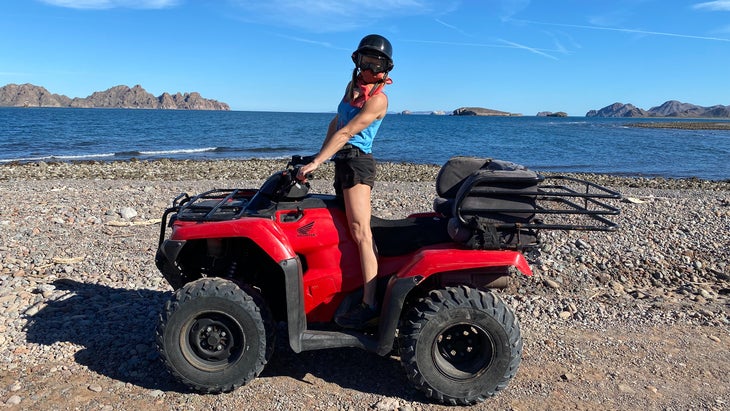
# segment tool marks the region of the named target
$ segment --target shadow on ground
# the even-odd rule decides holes
[[[68,342],[85,347],[74,355],[77,363],[107,377],[144,388],[185,393],[190,392],[168,374],[158,355],[155,340],[155,330],[160,312],[171,293],[145,289],[133,290],[86,283],[65,279],[54,282],[55,288],[66,291],[62,297],[50,302],[36,314],[30,317],[26,327],[27,341],[43,345],[50,345],[60,342]],[[278,327],[276,351],[259,378],[289,377],[303,382],[307,374],[342,387],[378,395],[403,397],[407,400],[423,399],[414,389],[410,388],[398,360],[389,356],[383,357],[358,349],[335,349],[295,353],[289,348],[285,325]]]

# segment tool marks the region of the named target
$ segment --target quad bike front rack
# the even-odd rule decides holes
[[[164,241],[166,228],[168,227],[168,216],[172,213],[176,213],[174,218],[187,221],[196,221],[200,222],[219,221],[241,218],[244,214],[248,202],[250,198],[257,190],[253,189],[213,189],[191,197],[188,193],[182,193],[175,197],[171,207],[166,209],[162,217],[161,230],[159,244]]]

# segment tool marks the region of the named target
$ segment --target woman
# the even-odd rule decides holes
[[[372,143],[388,107],[387,96],[383,93],[384,85],[393,83],[388,77],[389,71],[393,68],[392,47],[387,38],[373,34],[364,37],[360,42],[358,48],[351,56],[355,66],[352,77],[345,94],[338,107],[337,114],[330,123],[321,149],[312,162],[301,168],[298,177],[303,180],[305,175],[317,169],[320,164],[334,156],[335,166],[335,188],[337,196],[343,200],[352,237],[358,246],[364,283],[362,303],[334,320],[341,326],[347,328],[363,328],[373,322],[378,316],[375,296],[378,265],[370,227],[371,213],[371,192],[375,179],[375,163],[372,153]]]

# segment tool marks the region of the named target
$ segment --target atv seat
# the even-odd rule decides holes
[[[394,256],[405,255],[425,246],[442,243],[451,243],[452,241],[447,229],[448,219],[436,215],[430,216],[424,216],[410,217],[398,220],[388,220],[379,218],[375,216],[371,216],[371,228],[379,256]]]

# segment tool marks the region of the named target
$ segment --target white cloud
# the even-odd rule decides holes
[[[40,0],[43,2],[54,6],[78,9],[100,9],[123,8],[150,9],[161,9],[176,6],[181,0]]]
[[[498,39],[502,42],[514,48],[525,50],[535,54],[555,60],[559,60],[556,57],[541,51],[535,48],[530,47],[517,43],[501,39]]]
[[[442,25],[459,33],[465,36],[471,37],[471,35],[467,33],[458,27],[455,26],[447,23],[439,19],[435,19],[436,22]]]
[[[313,40],[305,38],[292,36],[281,34],[275,34],[276,36],[290,40],[303,43],[310,44],[326,48],[330,48],[339,50],[343,50],[350,51],[350,48],[335,47],[332,43]]]
[[[700,10],[721,11],[730,11],[730,0],[717,0],[713,1],[695,4],[692,8]]]
[[[511,19],[515,15],[527,8],[530,4],[530,0],[499,0],[499,11],[501,19],[506,21]]]
[[[520,49],[549,58],[554,60],[558,60],[558,58],[547,53],[548,52],[558,52],[567,54],[565,50],[557,49],[542,49],[530,47],[520,44],[501,39],[497,39],[501,44],[493,43],[459,42],[432,40],[423,40],[401,39],[402,42],[428,44],[443,45],[465,47],[475,47],[498,48]]]
[[[317,32],[332,32],[372,26],[393,17],[428,14],[444,8],[435,0],[402,0],[386,1],[350,0],[232,0],[237,5],[246,13],[239,18],[249,22],[264,23],[273,23],[281,26],[294,27]]]
[[[573,28],[593,30],[611,31],[636,34],[673,37],[681,38],[716,41],[725,42],[730,42],[730,39],[706,36],[691,35],[676,33],[662,32],[616,27],[605,27],[568,24],[554,23],[525,20],[519,20],[519,22],[529,24],[534,24],[551,26]]]

